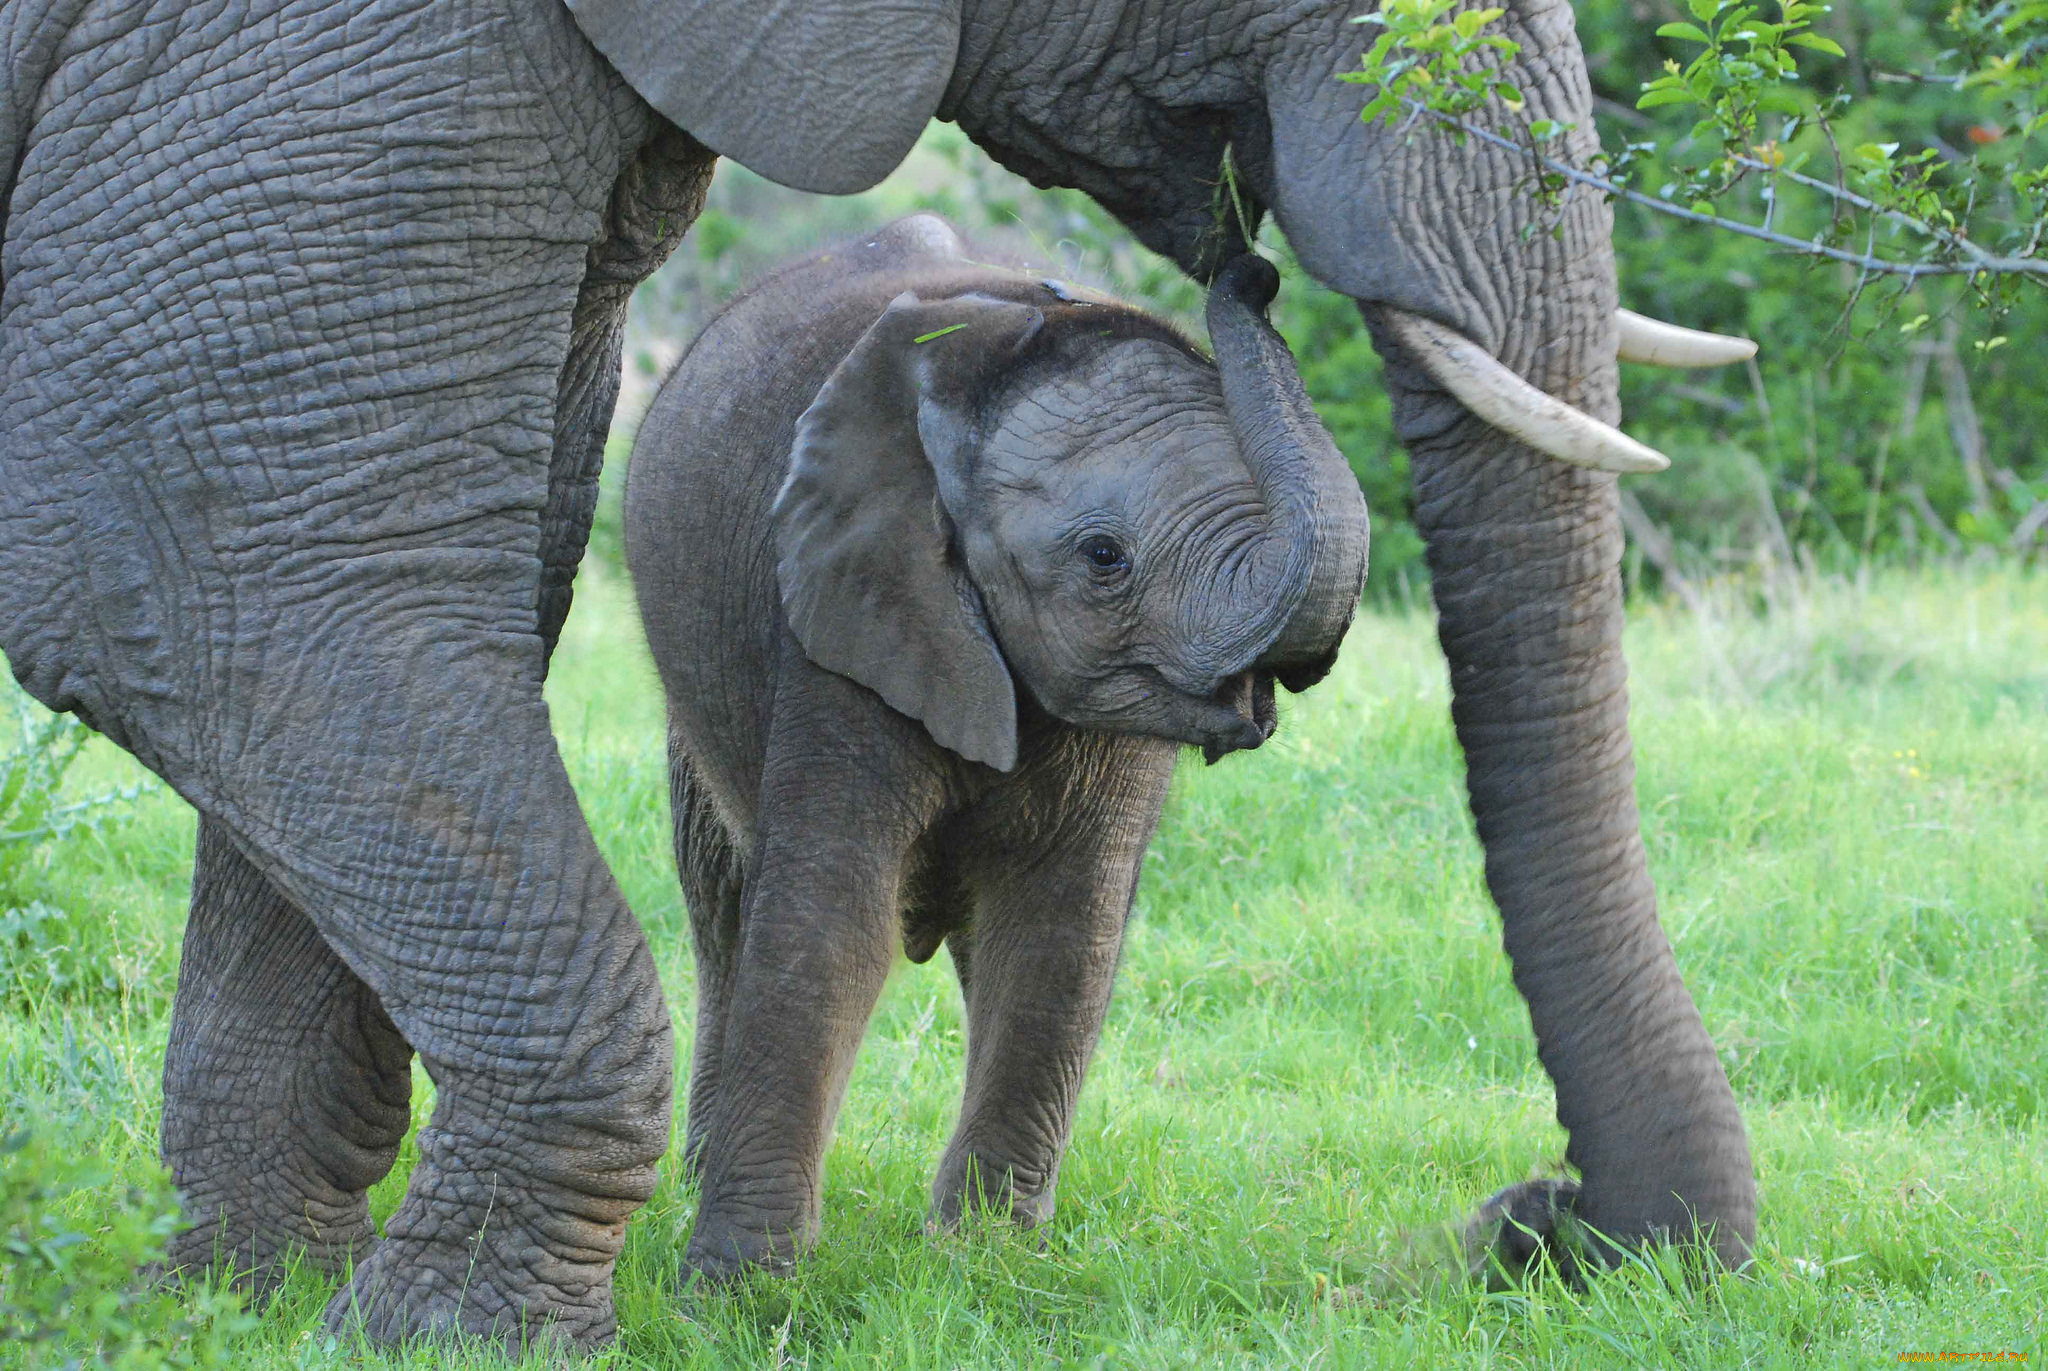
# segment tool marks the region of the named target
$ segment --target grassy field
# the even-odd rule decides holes
[[[1146,874],[1110,1021],[1084,1096],[1055,1221],[1041,1241],[990,1228],[936,1241],[921,1232],[925,1189],[956,1107],[962,1042],[959,998],[944,959],[895,975],[868,1035],[828,1163],[826,1240],[794,1277],[709,1296],[676,1288],[695,1197],[671,1177],[632,1226],[617,1282],[622,1339],[599,1365],[1008,1366],[1868,1366],[1912,1352],[2022,1352],[2041,1360],[2048,1283],[2048,576],[1958,572],[1881,578],[1866,590],[1814,579],[1765,597],[1724,589],[1695,609],[1638,607],[1630,629],[1642,808],[1666,925],[1747,1113],[1761,1182],[1761,1245],[1753,1270],[1701,1293],[1645,1267],[1572,1291],[1551,1283],[1495,1295],[1462,1284],[1405,1295],[1385,1278],[1408,1233],[1452,1215],[1504,1183],[1557,1167],[1564,1145],[1484,892],[1445,705],[1445,672],[1423,614],[1363,617],[1330,684],[1293,703],[1273,745],[1213,768],[1185,765]],[[65,913],[41,935],[0,945],[0,1110],[141,1178],[153,1164],[161,1066],[194,822],[182,803],[158,793],[120,829],[74,839],[0,893],[0,906],[40,898]],[[685,1045],[691,1001],[684,915],[670,865],[658,699],[624,587],[597,567],[583,582],[550,691],[557,728],[592,824],[653,942]],[[297,1277],[242,1348],[247,1366],[497,1364],[475,1349],[382,1357],[331,1345],[317,1326],[327,1287]],[[74,781],[87,790],[130,776],[126,761],[97,743]],[[373,1196],[380,1218],[396,1206],[411,1154]]]

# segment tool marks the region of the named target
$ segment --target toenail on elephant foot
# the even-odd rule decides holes
[[[1459,1241],[1469,1276],[1484,1276],[1490,1289],[1499,1289],[1520,1280],[1545,1252],[1557,1270],[1568,1277],[1576,1275],[1583,1239],[1573,1212],[1580,1191],[1576,1182],[1558,1177],[1526,1181],[1504,1188],[1483,1202],[1459,1230]]]

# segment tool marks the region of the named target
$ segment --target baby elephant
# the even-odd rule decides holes
[[[1083,1074],[1099,1033],[1142,858],[1160,814],[1179,743],[1219,756],[1259,745],[1275,729],[1274,681],[1299,692],[1327,673],[1361,594],[1367,514],[1357,485],[1310,409],[1284,345],[1262,316],[1278,277],[1255,256],[1227,266],[1210,295],[1213,364],[1166,324],[1113,300],[981,261],[942,220],[916,215],[853,247],[803,260],[739,298],[710,323],[658,396],[637,436],[625,506],[628,554],[649,642],[666,690],[676,852],[693,927],[699,1002],[685,1147],[703,1188],[687,1263],[710,1277],[782,1262],[816,1239],[823,1155],[861,1037],[899,943],[915,963],[948,944],[966,1002],[968,1033],[965,1101],[932,1190],[935,1223],[985,1205],[1032,1225],[1047,1217]]]

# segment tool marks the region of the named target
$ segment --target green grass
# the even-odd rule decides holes
[[[2048,578],[2009,571],[1883,576],[1866,592],[1835,582],[1713,591],[1704,609],[1638,606],[1630,632],[1642,807],[1666,926],[1745,1107],[1757,1158],[1763,1235],[1754,1271],[1699,1292],[1647,1266],[1571,1291],[1549,1284],[1493,1296],[1463,1285],[1404,1295],[1385,1278],[1407,1234],[1455,1214],[1499,1185],[1556,1167],[1564,1145],[1486,900],[1446,713],[1444,669],[1423,615],[1363,617],[1331,682],[1293,704],[1273,746],[1212,769],[1185,765],[1149,863],[1105,1039],[1085,1091],[1054,1222],[1041,1241],[992,1227],[944,1240],[922,1234],[924,1192],[956,1106],[963,1029],[946,959],[893,977],[862,1053],[828,1164],[825,1242],[793,1278],[713,1296],[676,1289],[694,1194],[669,1178],[633,1225],[619,1270],[620,1365],[996,1366],[1879,1365],[1910,1351],[2021,1351],[2040,1358],[2048,1274]],[[13,893],[61,906],[79,953],[109,973],[52,990],[19,966],[0,987],[0,1116],[55,1131],[139,1178],[150,1166],[193,820],[179,802],[158,794],[123,828],[73,839]],[[592,823],[652,939],[686,1045],[691,1001],[684,916],[669,860],[659,702],[623,584],[587,572],[550,691],[558,731]],[[387,1358],[329,1347],[317,1324],[327,1287],[297,1277],[245,1348],[247,1365],[496,1365],[475,1348]],[[78,768],[84,788],[129,777],[131,766],[100,743]],[[411,1154],[373,1196],[381,1217],[396,1205]]]

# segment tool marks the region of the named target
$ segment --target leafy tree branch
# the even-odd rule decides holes
[[[1458,0],[1385,0],[1380,10],[1355,21],[1381,30],[1358,67],[1341,78],[1376,87],[1361,116],[1368,122],[1429,117],[1463,137],[1475,137],[1528,154],[1539,194],[1555,198],[1566,185],[1583,185],[1654,211],[1858,269],[1857,289],[1874,276],[1899,278],[1905,288],[1926,277],[1961,277],[1995,315],[2010,307],[2020,286],[2048,282],[2048,262],[2039,255],[2048,225],[2048,174],[2036,136],[2048,122],[2048,0],[1965,0],[1951,8],[1945,23],[1955,46],[1931,56],[1931,70],[1915,75],[1992,106],[1997,121],[1970,125],[1974,152],[1959,158],[1931,146],[1908,151],[1898,142],[1863,141],[1844,146],[1836,133],[1858,98],[1847,93],[1813,96],[1799,84],[1802,57],[1844,58],[1842,45],[1813,27],[1829,10],[1805,0],[1784,0],[1767,19],[1764,6],[1733,0],[1685,0],[1691,19],[1663,24],[1658,36],[1700,48],[1689,64],[1671,60],[1639,89],[1638,111],[1697,111],[1689,130],[1603,152],[1590,167],[1566,165],[1549,151],[1564,127],[1527,117],[1521,93],[1502,74],[1520,46],[1493,29],[1504,10],[1458,8]],[[1787,188],[1817,196],[1828,212],[1818,229],[1804,236],[1781,227],[1781,205]],[[1653,158],[1671,168],[1654,195],[1631,183]],[[1737,217],[1728,203],[1752,190],[1762,205],[1761,224]],[[1506,116],[1504,133],[1479,122],[1496,110]],[[1808,174],[1817,159],[1832,175]]]

